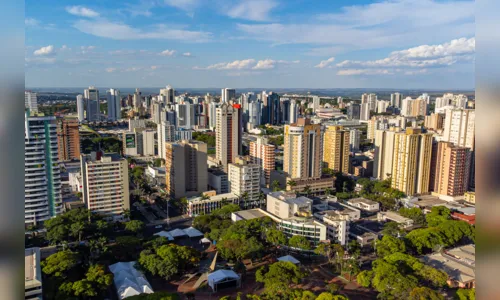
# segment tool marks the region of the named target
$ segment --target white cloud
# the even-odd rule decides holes
[[[190,57],[193,55],[189,52],[186,52],[182,54],[182,55],[186,57]]]
[[[165,4],[185,11],[191,11],[193,10],[200,5],[200,1],[198,0],[164,0]]]
[[[112,73],[116,71],[118,69],[114,68],[107,68],[104,70],[108,73]]]
[[[252,39],[271,42],[278,45],[283,44],[307,44],[323,48],[312,52],[319,52],[323,55],[336,55],[341,52],[379,48],[408,46],[414,44],[434,43],[444,40],[449,40],[457,36],[473,36],[475,32],[475,2],[470,0],[458,1],[418,0],[387,0],[365,5],[357,5],[345,7],[338,14],[318,15],[303,19],[298,18],[296,22],[261,24],[238,24],[236,28],[244,34],[241,38]]]
[[[36,50],[32,53],[36,56],[46,56],[55,54],[54,46],[53,45],[49,45]]]
[[[28,27],[36,27],[40,25],[39,21],[33,18],[26,18],[25,21],[25,26]]]
[[[276,7],[279,4],[275,1],[269,0],[243,0],[226,10],[229,17],[234,18],[256,21],[266,21],[270,19],[269,15],[272,9]]]
[[[81,50],[81,54],[86,54],[90,53],[94,50],[95,50],[96,47],[94,46],[82,46],[80,48]]]
[[[62,45],[60,49],[61,51],[72,50],[66,46],[68,45]]]
[[[342,70],[338,70],[337,75],[343,76],[364,75],[387,75],[394,74],[390,71],[385,69],[346,69]]]
[[[154,65],[150,67],[151,70],[155,70],[159,67]]]
[[[174,55],[176,51],[174,50],[167,50],[169,49],[162,51],[160,54],[160,55],[165,56],[170,56]]]
[[[136,51],[134,50],[115,50],[113,51],[109,51],[109,54],[114,56],[118,56],[131,55],[136,54]]]
[[[275,67],[275,65],[276,61],[269,59],[265,59],[267,60],[259,60],[258,63],[251,69],[271,69]]]
[[[132,27],[126,24],[120,23],[116,23],[105,20],[92,21],[84,20],[79,20],[74,23],[74,27],[82,32],[92,35],[117,40],[129,40],[152,39],[182,40],[189,42],[205,42],[211,39],[212,35],[210,32],[184,30],[180,29],[170,29],[163,25],[157,26],[148,30],[141,29]]]
[[[346,60],[341,62],[336,66],[341,68],[350,67],[404,67],[417,68],[428,67],[447,66],[452,65],[460,61],[464,61],[471,60],[475,50],[475,38],[459,38],[443,44],[433,45],[423,45],[399,51],[394,51],[387,57],[379,60],[363,61],[358,61]]]
[[[247,59],[243,60],[236,60],[232,62],[226,63],[220,63],[211,65],[205,68],[208,69],[226,70],[229,69],[244,69],[249,68],[254,62],[255,64],[255,59]]]
[[[53,64],[56,62],[56,58],[54,57],[34,57],[32,58],[25,58],[25,62],[29,65],[38,65]]]
[[[83,6],[68,6],[67,8],[66,6],[66,11],[71,14],[74,15],[82,17],[92,18],[96,18],[99,17],[99,13],[91,9],[87,8]]]
[[[334,57],[330,57],[330,58],[326,60],[322,60],[319,64],[314,67],[318,68],[324,68],[330,66],[330,64],[334,62],[335,58]]]

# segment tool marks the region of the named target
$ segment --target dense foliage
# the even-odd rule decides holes
[[[363,197],[380,203],[383,209],[388,210],[396,208],[396,200],[405,197],[404,193],[398,190],[391,187],[391,178],[385,180],[379,181],[372,181],[366,178],[361,178],[356,182],[361,185],[362,185],[362,189],[359,194]]]
[[[205,143],[206,143],[209,148],[212,148],[216,146],[216,138],[215,134],[209,134],[201,132],[193,132],[192,136],[194,140],[201,141]]]
[[[306,273],[293,263],[289,262],[277,262],[268,266],[262,267],[256,272],[256,281],[259,282],[264,283],[265,291],[264,293],[269,296],[277,297],[287,299],[292,291],[291,286],[293,284],[299,284],[302,279],[306,276]]]
[[[87,154],[93,151],[98,151],[99,149],[107,153],[122,153],[123,148],[122,143],[119,139],[112,137],[97,137],[93,138],[81,138],[81,146],[82,152]]]

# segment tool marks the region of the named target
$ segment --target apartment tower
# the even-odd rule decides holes
[[[348,130],[344,130],[343,126],[333,125],[327,127],[324,133],[323,144],[323,162],[327,168],[331,169],[335,171],[345,173],[349,173],[350,133]]]
[[[268,186],[270,183],[270,177],[271,171],[275,169],[275,145],[269,144],[267,138],[263,137],[258,137],[256,141],[251,141],[249,145],[249,153],[252,163],[260,165],[261,169],[261,180],[264,185]]]
[[[75,159],[78,160],[80,157],[80,145],[79,124],[77,119],[63,119],[58,120],[57,125],[57,135],[59,155],[59,161],[67,161]]]
[[[470,159],[470,150],[465,147],[455,146],[451,143],[447,142],[439,142],[434,144],[432,165],[431,172],[431,188],[435,193],[452,197],[464,195],[467,190],[469,181]]]
[[[260,174],[261,166],[258,164],[252,163],[252,160],[248,157],[237,156],[234,163],[230,163],[228,166],[228,181],[230,192],[240,197],[240,205],[244,207],[245,209],[259,207],[265,204],[265,199],[259,200],[260,196],[260,184],[261,178]]]
[[[239,110],[231,105],[224,102],[216,109],[216,159],[227,173],[228,164],[234,162],[235,157],[240,153],[238,153],[240,146],[238,145],[240,129],[238,129],[240,124],[239,117]]]

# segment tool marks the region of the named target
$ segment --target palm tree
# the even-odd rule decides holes
[[[287,182],[288,187],[289,185],[291,190],[292,190],[294,186],[295,187],[297,184],[297,182],[291,179]]]
[[[305,196],[309,196],[309,195],[311,191],[311,189],[309,185],[306,185],[303,190],[302,192],[305,194],[307,195]]]
[[[327,187],[325,190],[325,195],[329,196],[331,193],[331,188]]]
[[[271,185],[272,186],[272,190],[275,191],[279,191],[280,189],[280,184],[278,180],[274,180]]]

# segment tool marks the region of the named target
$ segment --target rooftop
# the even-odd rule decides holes
[[[232,193],[224,193],[226,194],[221,194],[209,197],[209,199],[201,199],[203,198],[198,196],[190,198],[187,200],[191,202],[198,201],[220,201],[224,199],[230,199],[239,198],[236,194]]]
[[[252,219],[265,217],[269,216],[269,214],[262,210],[257,208],[258,209],[254,209],[244,210],[235,212],[233,213],[237,215],[241,218],[245,220],[250,220]]]
[[[378,213],[382,215],[387,217],[386,218],[390,219],[398,223],[414,222],[412,221],[414,220],[401,216],[399,213],[391,211],[387,211],[385,212],[380,212]]]
[[[363,198],[354,198],[347,201],[349,203],[364,203],[370,205],[374,205],[378,203],[378,202],[369,199]]]
[[[470,282],[475,280],[475,247],[473,244],[451,249],[443,252],[431,254],[423,257],[422,260],[428,265],[445,272],[454,280],[464,283]]]
[[[227,173],[219,169],[215,169],[212,168],[208,169],[208,172],[216,176],[221,176],[226,175],[227,177]]]
[[[34,287],[41,286],[41,275],[40,256],[40,252],[39,248],[31,248],[25,249],[25,289]]]

